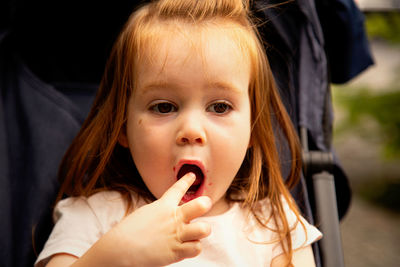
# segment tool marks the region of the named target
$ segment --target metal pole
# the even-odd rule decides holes
[[[334,176],[324,171],[313,175],[313,182],[317,215],[317,222],[324,236],[321,240],[321,249],[323,265],[325,267],[344,267],[344,258],[342,248],[341,236],[338,213],[337,206],[334,180]]]

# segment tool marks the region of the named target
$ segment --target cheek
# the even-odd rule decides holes
[[[169,177],[173,178],[173,171],[170,163],[170,154],[166,152],[171,151],[168,141],[166,142],[167,137],[156,127],[151,127],[148,123],[145,118],[137,118],[134,123],[132,123],[128,129],[129,139],[129,147],[135,164],[143,180],[148,188],[156,198],[159,198],[171,184]],[[160,138],[161,135],[164,138]]]
[[[251,122],[250,113],[248,109],[246,107],[246,111],[238,115],[235,121],[234,128],[230,133],[231,134],[230,139],[232,140],[233,150],[234,148],[239,155],[243,155],[243,151],[246,151],[249,146],[250,142],[251,130]]]
[[[216,130],[215,136],[219,136],[218,140],[215,140],[213,147],[213,158],[219,161],[216,164],[220,166],[220,171],[228,174],[227,177],[231,177],[233,179],[242,164],[248,148],[250,140],[250,123],[247,117],[243,116],[241,120],[237,121],[237,122],[233,128],[224,129]]]
[[[229,152],[229,157],[232,162],[232,166],[234,166],[234,177],[242,164],[250,144],[251,128],[250,116],[245,115],[241,117],[241,123],[238,123],[236,128],[233,132],[232,141],[232,145]]]
[[[136,164],[140,166],[139,162],[146,162],[151,160],[156,157],[159,152],[159,149],[157,149],[162,143],[159,137],[159,133],[152,127],[150,127],[144,118],[135,118],[127,129],[128,133],[129,146],[133,157]]]

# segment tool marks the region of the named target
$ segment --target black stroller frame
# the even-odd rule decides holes
[[[320,249],[322,261],[322,266],[327,267],[344,267],[344,257],[343,253],[337,205],[335,183],[332,173],[332,169],[334,162],[332,152],[310,151],[308,149],[308,140],[307,131],[305,128],[301,128],[300,132],[301,142],[303,149],[303,161],[305,177],[308,181],[312,180],[314,192],[316,214],[315,223],[324,235],[320,242]]]

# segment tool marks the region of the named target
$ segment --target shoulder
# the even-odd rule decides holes
[[[317,241],[322,237],[322,233],[313,225],[308,222],[303,216],[297,214],[293,208],[296,205],[290,205],[286,199],[282,196],[280,199],[282,206],[282,208],[289,226],[292,243],[292,249],[295,250],[304,247],[306,247]],[[269,199],[264,199],[258,204],[266,206],[263,210],[263,216],[270,216],[271,212],[275,207]],[[277,223],[272,220],[268,221],[267,227],[275,230],[278,224],[282,223],[282,217]],[[277,245],[274,249],[273,253],[273,257],[280,255],[283,251],[280,243],[277,243]],[[295,200],[288,200],[293,201]]]
[[[298,223],[302,223],[307,221],[300,215],[298,216],[297,210],[294,209],[298,206],[297,205],[293,199],[291,199],[287,200],[285,197],[281,196],[280,198],[281,206],[282,209],[290,228],[295,228]],[[263,218],[270,218],[271,214],[273,210],[277,211],[277,205],[270,200],[269,198],[266,198],[261,200],[257,203],[256,210],[259,211]],[[269,224],[274,224],[277,222],[271,222],[273,221],[269,220]],[[278,218],[278,223],[282,223],[280,222]]]
[[[97,232],[95,236],[100,236],[107,232],[127,215],[128,209],[128,204],[125,198],[117,191],[101,191],[88,197],[72,197],[59,201],[54,209],[53,218],[55,225],[54,231],[57,225],[62,225],[67,227],[73,231],[74,226],[78,224],[80,228],[87,228],[87,233]],[[143,199],[137,196],[132,196],[134,203],[132,203],[132,209],[136,209],[145,204]],[[66,230],[63,226],[64,232]]]
[[[64,199],[57,203],[53,214],[53,218],[56,223],[61,220],[67,219],[71,220],[75,218],[80,218],[81,224],[83,219],[102,221],[105,219],[112,217],[112,218],[121,219],[125,213],[126,209],[126,204],[119,192],[115,191],[101,191],[89,197],[72,197]]]
[[[60,253],[67,253],[79,257],[83,255],[99,238],[107,232],[125,216],[127,208],[127,204],[119,192],[113,191],[101,191],[89,197],[72,197],[64,199],[57,203],[54,210],[53,217],[55,224],[49,238],[46,243],[44,248],[37,259],[37,263],[45,262],[53,255]]]

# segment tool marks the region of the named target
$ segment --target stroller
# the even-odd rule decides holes
[[[51,215],[54,201],[58,190],[57,168],[65,151],[79,129],[89,109],[102,73],[109,50],[120,29],[137,3],[133,1],[98,2],[94,5],[80,1],[6,0],[0,4],[0,86],[1,94],[0,113],[0,266],[30,267],[44,244],[52,227]],[[332,119],[329,86],[329,82],[344,83],[372,64],[371,58],[363,27],[363,17],[351,0],[300,0],[284,3],[274,1],[252,1],[252,7],[259,18],[265,22],[260,27],[260,31],[266,42],[266,50],[285,105],[301,138],[304,150],[305,170],[301,182],[292,192],[306,218],[320,227],[325,236],[314,248],[317,266],[343,266],[343,258],[340,241],[339,220],[347,211],[351,194],[346,177],[332,153],[330,142]]]

